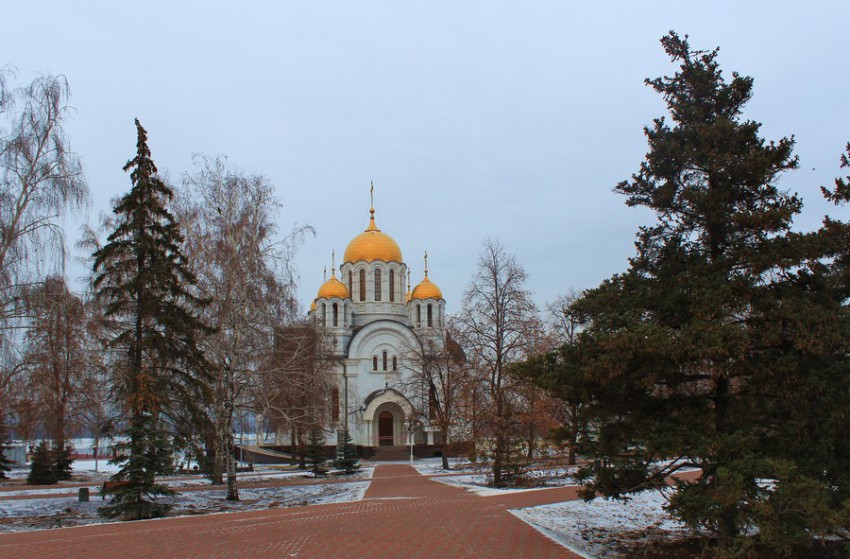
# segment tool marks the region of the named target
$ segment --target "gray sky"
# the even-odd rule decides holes
[[[585,289],[626,268],[637,226],[651,218],[647,211],[627,208],[611,187],[636,171],[647,149],[641,128],[664,113],[663,102],[642,80],[675,71],[657,41],[670,29],[690,36],[692,48],[720,47],[721,68],[755,77],[755,94],[745,116],[761,122],[767,140],[795,134],[802,168],[784,178],[781,186],[801,194],[807,207],[798,227],[813,228],[830,208],[820,200],[818,187],[839,175],[838,158],[850,136],[850,74],[847,70],[849,2],[732,1],[698,2],[503,2],[490,0],[410,2],[11,2],[4,6],[0,64],[14,64],[21,84],[41,73],[64,74],[69,79],[75,111],[67,125],[72,147],[81,156],[92,195],[91,221],[110,208],[109,199],[130,189],[129,177],[120,169],[135,152],[134,116],[147,128],[154,160],[176,183],[192,166],[192,153],[223,154],[242,169],[269,177],[285,207],[278,220],[284,233],[296,223],[312,225],[318,233],[299,248],[300,302],[308,306],[322,280],[322,270],[368,223],[369,181],[375,181],[377,225],[398,241],[416,284],[422,275],[422,255],[427,248],[432,280],[442,288],[450,312],[458,311],[485,237],[499,238],[529,271],[529,284],[540,306],[572,287]]]

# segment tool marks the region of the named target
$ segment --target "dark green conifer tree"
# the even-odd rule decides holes
[[[156,483],[155,476],[170,472],[173,466],[170,433],[166,419],[202,400],[207,392],[207,364],[198,346],[198,339],[211,331],[198,317],[197,309],[205,303],[193,293],[194,279],[182,251],[183,236],[167,207],[173,195],[172,191],[159,177],[148,147],[146,131],[136,119],[138,138],[136,155],[123,169],[131,172],[132,189],[116,203],[116,226],[105,245],[94,254],[95,288],[112,332],[108,347],[116,356],[114,387],[125,410],[124,442],[118,444],[119,457],[114,461],[122,466],[112,479],[122,481],[106,491],[112,500],[100,510],[103,516],[137,520],[165,515],[169,507],[158,498],[173,494],[166,486]]]
[[[7,457],[4,451],[5,451],[11,447],[7,429],[3,420],[0,416],[0,479],[7,479],[6,473],[10,471],[14,462]]]
[[[30,466],[30,472],[27,478],[27,483],[31,485],[49,485],[56,484],[58,480],[55,467],[54,458],[54,454],[46,441],[42,441],[35,449],[32,456]]]
[[[73,469],[73,458],[71,457],[73,449],[70,445],[66,445],[61,448],[53,448],[53,465],[56,479],[60,481],[71,480]]]
[[[337,454],[337,458],[334,465],[338,469],[345,475],[350,475],[360,471],[360,467],[357,450],[356,446],[352,444],[352,439],[350,434],[346,429],[342,433],[342,440],[338,445]]]
[[[787,555],[825,529],[822,493],[829,490],[820,474],[800,460],[826,441],[791,434],[825,410],[816,406],[817,391],[826,389],[822,374],[847,338],[837,331],[842,307],[819,273],[823,251],[819,236],[792,232],[792,221],[803,205],[797,196],[780,190],[776,183],[783,172],[797,167],[792,138],[767,142],[759,136],[760,124],[742,118],[742,109],[752,94],[753,79],[735,74],[726,82],[716,61],[718,51],[693,51],[687,40],[671,32],[661,40],[666,53],[680,66],[673,76],[646,81],[665,98],[671,118],[658,118],[645,131],[650,149],[637,174],[616,187],[630,206],[645,206],[656,213],[656,222],[638,231],[637,252],[626,272],[608,279],[577,303],[577,311],[588,318],[588,328],[580,337],[576,357],[596,384],[594,416],[597,435],[595,468],[585,496],[600,492],[611,497],[664,484],[665,477],[683,467],[699,467],[703,475],[694,483],[679,485],[668,509],[690,526],[714,533],[717,556],[752,556],[762,547]],[[756,538],[746,532],[755,524],[761,531]],[[829,412],[838,412],[832,401]]]
[[[322,476],[328,472],[325,466],[327,459],[325,451],[324,438],[322,430],[318,427],[314,427],[309,431],[307,452],[306,453],[307,463],[310,470],[315,476]]]

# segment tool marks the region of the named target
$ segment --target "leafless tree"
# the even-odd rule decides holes
[[[294,316],[296,275],[292,262],[296,247],[310,227],[296,228],[286,236],[279,236],[275,224],[280,205],[275,196],[273,187],[265,177],[247,174],[227,163],[226,159],[196,156],[198,171],[184,179],[186,191],[178,202],[178,215],[186,234],[186,253],[193,265],[201,294],[212,302],[205,310],[206,321],[218,330],[204,340],[203,346],[208,359],[214,368],[213,401],[209,409],[212,422],[215,460],[214,481],[221,481],[223,469],[227,474],[227,500],[238,500],[234,451],[234,424],[237,414],[250,403],[251,390],[265,373],[274,345],[275,326]]]
[[[20,422],[28,423],[32,406],[30,401],[13,402],[13,394],[22,394],[22,381],[15,378],[24,371],[22,360],[22,331],[26,326],[26,306],[23,293],[36,282],[46,267],[61,273],[64,264],[65,250],[60,218],[69,210],[75,210],[85,204],[87,193],[78,158],[69,148],[63,125],[69,111],[67,104],[69,93],[68,85],[64,77],[48,76],[37,78],[25,87],[11,88],[8,80],[14,73],[8,68],[0,68],[0,422],[12,415]],[[21,424],[16,431],[32,434],[33,424]]]
[[[339,410],[337,387],[330,373],[333,363],[330,350],[333,341],[324,330],[309,322],[302,322],[277,329],[275,348],[271,368],[262,377],[255,394],[255,398],[258,408],[269,421],[275,432],[289,432],[293,456],[297,455],[303,467],[305,459],[306,442],[305,438],[311,429],[327,427],[334,419],[334,406]]]
[[[486,389],[490,407],[487,414],[487,424],[492,436],[492,475],[494,485],[504,484],[503,474],[514,450],[514,435],[517,424],[512,401],[514,385],[520,380],[511,377],[507,367],[513,362],[525,359],[532,348],[540,326],[536,308],[526,287],[527,274],[522,266],[505,249],[498,241],[488,240],[484,244],[478,263],[478,269],[465,293],[462,311],[458,316],[459,339],[470,357]]]
[[[546,306],[552,323],[552,328],[561,343],[574,344],[583,324],[582,318],[574,311],[574,303],[581,298],[583,292],[578,292],[571,287],[566,294],[555,297],[557,298]]]
[[[461,427],[464,398],[473,380],[465,353],[460,345],[455,340],[457,334],[451,324],[440,336],[425,337],[417,347],[407,348],[408,359],[403,360],[403,367],[409,374],[402,376],[398,383],[403,393],[408,394],[415,409],[419,410],[419,415],[432,426],[439,428],[443,470],[450,468],[448,460],[456,433]]]
[[[27,311],[21,291],[36,282],[46,267],[54,273],[62,273],[66,253],[61,219],[66,212],[79,209],[86,203],[88,192],[77,155],[70,150],[63,126],[69,112],[68,102],[69,92],[67,81],[61,76],[44,76],[36,79],[26,86],[9,90],[7,86],[8,70],[0,69],[0,346],[11,342],[9,329],[19,326]]]
[[[87,371],[86,349],[85,345],[87,320],[83,300],[70,292],[62,276],[52,276],[26,293],[28,312],[32,317],[26,336],[24,360],[27,378],[43,428],[58,450],[65,449],[69,438],[74,436],[79,430],[83,408],[81,404],[82,387]]]

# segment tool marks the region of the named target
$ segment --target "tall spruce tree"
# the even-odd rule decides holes
[[[596,386],[597,458],[586,494],[617,496],[664,484],[665,477],[683,467],[695,466],[703,472],[697,482],[678,485],[668,509],[689,525],[715,534],[717,556],[738,556],[746,550],[752,556],[765,547],[786,555],[809,543],[814,534],[828,530],[822,493],[830,491],[822,475],[800,459],[818,445],[829,446],[829,441],[791,436],[797,426],[810,425],[818,413],[817,392],[826,388],[823,373],[843,340],[835,331],[841,307],[819,279],[820,248],[816,236],[792,233],[792,218],[801,211],[801,199],[777,188],[779,175],[797,166],[791,138],[768,143],[759,136],[760,124],[742,118],[742,109],[752,94],[753,79],[735,74],[726,82],[717,61],[718,51],[694,51],[685,38],[671,32],[660,41],[679,69],[673,76],[646,81],[665,98],[671,119],[658,118],[645,131],[650,149],[637,174],[616,187],[630,206],[644,206],[656,212],[656,223],[638,231],[637,252],[626,272],[608,279],[577,303],[577,310],[588,318],[588,329],[580,335],[575,359]],[[746,534],[753,524],[759,527],[758,537]]]
[[[206,394],[207,364],[198,347],[198,338],[211,331],[198,317],[197,309],[206,303],[192,292],[195,281],[182,252],[183,237],[167,206],[173,195],[172,190],[159,178],[147,144],[147,133],[136,119],[138,138],[136,155],[123,169],[131,172],[132,189],[116,203],[116,226],[105,245],[94,254],[95,288],[112,332],[107,348],[116,354],[114,388],[125,410],[124,442],[119,445],[119,457],[115,460],[122,468],[112,477],[117,483],[107,490],[112,500],[100,510],[104,516],[137,519],[163,516],[170,508],[158,498],[172,494],[171,490],[155,481],[155,475],[169,472],[172,466],[171,438],[166,418],[198,401]]]

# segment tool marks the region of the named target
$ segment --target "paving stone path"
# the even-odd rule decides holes
[[[23,559],[178,558],[182,559],[253,558],[347,559],[410,558],[575,559],[579,558],[512,515],[509,509],[576,499],[574,488],[558,488],[484,497],[429,479],[408,465],[380,465],[375,470],[372,481],[363,500],[357,502],[101,525],[0,535],[0,559]]]

